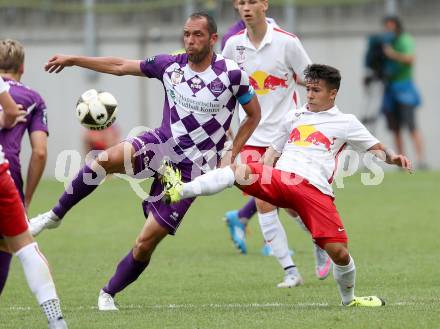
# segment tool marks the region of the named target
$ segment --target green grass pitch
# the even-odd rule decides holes
[[[331,276],[326,281],[318,281],[314,276],[314,262],[310,238],[283,212],[281,216],[287,232],[290,246],[295,250],[294,258],[305,280],[305,286],[291,289],[277,289],[276,285],[284,275],[274,257],[261,257],[262,238],[256,218],[252,220],[248,242],[249,255],[243,257],[235,251],[228,237],[226,225],[220,219],[225,211],[241,205],[245,199],[235,187],[217,196],[198,199],[187,215],[176,236],[167,238],[158,248],[147,271],[133,284],[116,297],[122,311],[115,313],[99,313],[95,307],[99,290],[113,273],[117,263],[130,249],[144,221],[139,199],[124,181],[117,179],[108,180],[90,197],[82,202],[69,213],[60,229],[44,232],[37,240],[50,262],[66,318],[71,329],[132,328],[347,328],[440,328],[439,234],[440,230],[440,173],[418,173],[410,175],[399,172],[386,173],[384,182],[378,186],[363,186],[358,175],[345,180],[345,189],[336,189],[338,207],[350,237],[350,248],[357,267],[357,295],[375,294],[384,298],[388,305],[379,309],[349,309],[341,307],[334,280]],[[0,329],[37,329],[46,327],[46,322],[26,284],[19,263],[14,260],[8,283],[0,300]],[[47,210],[54,204],[62,190],[62,184],[54,181],[43,181],[30,211],[31,215]]]

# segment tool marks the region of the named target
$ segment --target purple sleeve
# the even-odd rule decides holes
[[[171,55],[167,54],[160,54],[162,55],[157,55],[146,59],[141,61],[140,68],[145,75],[150,78],[156,78],[162,80],[164,71],[169,64],[176,61],[176,56]]]
[[[229,76],[233,95],[235,96],[241,105],[245,105],[250,102],[255,93],[254,89],[250,84],[248,74],[244,71],[238,68],[233,70],[229,71]]]
[[[47,133],[48,135],[47,113],[46,105],[45,104],[44,100],[40,97],[38,97],[38,99],[35,104],[35,106],[28,115],[27,120],[29,120],[29,124],[28,129],[29,134],[35,131],[43,131]]]
[[[236,34],[242,30],[245,29],[245,23],[241,20],[232,25],[224,35],[222,39],[221,46],[221,50],[223,50],[225,46],[228,39],[232,36]]]

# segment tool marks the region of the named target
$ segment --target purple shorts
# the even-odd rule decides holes
[[[190,206],[195,198],[185,199],[177,203],[170,205],[163,203],[160,196],[163,191],[163,187],[159,179],[156,171],[161,165],[164,159],[168,159],[170,162],[174,163],[176,168],[180,169],[182,174],[182,180],[186,182],[191,180],[191,175],[195,175],[192,171],[192,163],[186,158],[175,151],[174,144],[162,136],[161,133],[157,130],[144,133],[128,140],[133,146],[135,150],[135,164],[133,169],[136,176],[145,178],[148,177],[155,177],[149,193],[150,197],[144,200],[142,206],[146,219],[151,211],[158,223],[169,231],[169,234],[174,235]]]

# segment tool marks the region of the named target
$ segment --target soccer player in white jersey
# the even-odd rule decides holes
[[[23,204],[17,189],[8,169],[9,165],[2,150],[2,146],[0,143],[0,233],[10,251],[14,253],[18,258],[22,265],[28,285],[35,296],[39,304],[48,318],[48,329],[67,329],[66,321],[64,321],[54,283],[46,259],[40,251],[36,242],[34,242],[28,228],[27,220]],[[9,85],[7,85],[0,76],[0,106],[2,109],[0,112],[0,129],[11,128],[16,124],[23,121],[23,116],[27,113],[18,107],[8,93]],[[7,269],[0,268],[0,275],[5,270],[9,270],[9,266]]]
[[[243,163],[257,162],[269,146],[288,113],[297,110],[298,104],[297,83],[303,83],[303,73],[305,69],[311,62],[299,39],[294,35],[283,30],[267,22],[265,14],[268,8],[268,0],[237,0],[236,5],[241,17],[245,23],[246,29],[229,38],[222,53],[226,57],[234,60],[249,74],[251,83],[256,91],[262,110],[262,118],[259,125],[247,142],[241,153],[241,159]],[[280,221],[277,207],[257,198],[256,203],[260,226],[266,242],[270,247],[285,273],[284,280],[277,287],[291,287],[304,283],[289,253],[287,238],[284,228]],[[246,222],[227,213],[226,216],[233,240],[244,254],[246,249],[244,223]],[[324,279],[328,276],[331,266],[331,260],[325,252],[315,245],[316,268],[315,272],[319,279]],[[239,115],[241,120],[245,119],[245,114],[241,109]]]
[[[137,279],[148,266],[152,253],[161,240],[169,234],[175,234],[184,216],[195,199],[188,199],[174,205],[164,205],[159,199],[163,189],[159,176],[162,159],[167,158],[182,171],[184,180],[189,181],[196,176],[217,166],[222,152],[233,113],[237,102],[241,103],[247,114],[247,120],[243,121],[232,144],[231,161],[235,159],[244,144],[257,126],[261,116],[260,107],[247,75],[235,62],[213,52],[213,48],[218,38],[216,22],[207,13],[195,13],[190,16],[184,25],[183,38],[186,53],[175,55],[160,55],[144,60],[129,60],[112,57],[92,57],[57,55],[50,59],[45,69],[51,72],[60,72],[65,66],[79,66],[100,72],[118,75],[131,75],[155,78],[162,82],[165,92],[162,124],[160,128],[146,132],[136,137],[122,142],[106,150],[89,166],[83,167],[71,184],[72,189],[64,193],[55,207],[50,211],[30,220],[33,234],[37,234],[44,229],[57,227],[66,213],[77,203],[94,191],[107,174],[118,173],[135,174],[139,177],[155,177],[149,196],[142,204],[145,216],[147,220],[138,237],[134,246],[120,262],[114,275],[102,289],[98,299],[99,310],[117,310],[114,301],[114,296]],[[132,169],[126,166],[131,163]]]
[[[337,158],[347,143],[362,151],[371,152],[385,162],[411,171],[411,163],[405,156],[396,154],[379,142],[360,122],[354,115],[342,113],[334,103],[340,84],[341,77],[338,70],[330,66],[315,64],[306,69],[307,104],[298,113],[290,112],[286,117],[283,124],[278,129],[274,140],[261,162],[228,166],[198,177],[193,182],[183,183],[173,169],[168,167],[164,175],[166,184],[166,198],[171,202],[197,196],[214,194],[234,184],[246,193],[267,201],[279,207],[292,209],[299,213],[304,223],[310,231],[315,242],[328,253],[334,263],[333,273],[344,306],[383,306],[385,301],[375,296],[355,297],[354,293],[356,268],[347,246],[348,239],[345,230],[334,203],[334,195],[331,186],[337,166]]]
[[[256,203],[254,197],[250,197],[244,205],[240,209],[227,211],[225,214],[225,218],[231,238],[238,250],[243,254],[247,254],[246,237],[246,227],[253,216],[257,213]],[[246,23],[241,19],[228,28],[222,38],[221,45],[221,50],[223,50],[229,38],[246,29]],[[269,255],[273,254],[269,245],[266,242],[261,250],[263,255]],[[275,27],[280,28],[273,18],[266,17],[266,22],[273,25]],[[237,9],[238,0],[232,0],[233,8]],[[232,131],[230,131],[228,135],[232,136]]]

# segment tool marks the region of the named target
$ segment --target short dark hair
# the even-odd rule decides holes
[[[306,81],[313,81],[324,80],[329,88],[339,90],[341,80],[341,76],[339,70],[333,67],[327,65],[321,64],[312,64],[307,67],[304,72]]]
[[[383,18],[383,23],[392,22],[396,25],[397,34],[399,34],[403,32],[404,30],[403,24],[401,19],[397,16],[393,15],[388,15]]]
[[[206,19],[207,23],[208,31],[209,35],[211,35],[215,33],[217,33],[217,25],[214,19],[211,15],[206,12],[202,11],[197,12],[193,13],[189,16],[189,19],[193,20],[194,19]]]

